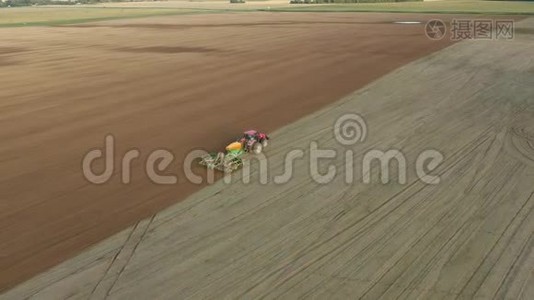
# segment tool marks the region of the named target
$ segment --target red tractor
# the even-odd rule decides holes
[[[225,148],[225,152],[211,153],[204,156],[200,159],[200,164],[206,166],[210,169],[216,169],[229,173],[243,166],[243,158],[247,152],[248,153],[260,154],[267,145],[269,138],[266,134],[253,130],[249,130],[244,133],[244,135],[235,142],[231,143]]]
[[[263,150],[263,148],[267,147],[269,138],[265,133],[262,133],[255,130],[249,130],[245,132],[243,136],[239,141],[243,146],[244,152],[251,152],[255,154],[260,154]]]

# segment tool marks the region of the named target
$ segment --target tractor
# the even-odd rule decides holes
[[[205,166],[209,169],[216,169],[220,171],[224,171],[226,173],[230,173],[242,167],[243,165],[243,158],[247,152],[248,153],[260,154],[268,145],[269,137],[264,133],[259,132],[255,130],[249,130],[244,132],[243,136],[236,141],[231,143],[225,148],[225,152],[211,153],[201,157],[200,164]]]

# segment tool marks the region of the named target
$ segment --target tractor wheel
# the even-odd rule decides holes
[[[254,154],[260,154],[262,152],[263,148],[262,144],[260,143],[255,143],[252,150]]]

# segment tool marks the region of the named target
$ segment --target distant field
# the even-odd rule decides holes
[[[295,5],[289,8],[275,9],[277,11],[335,12],[403,12],[426,13],[473,13],[496,14],[534,14],[534,2],[518,1],[429,1],[427,2],[411,2],[389,3],[364,3],[342,4],[315,5],[302,7]]]
[[[122,8],[86,7],[19,7],[17,8],[4,8],[0,9],[0,26],[4,27],[7,26],[42,25],[53,25],[77,23],[92,21],[112,19],[140,17],[148,16],[195,13],[196,11],[192,9],[168,8],[130,8],[126,7]]]
[[[263,11],[288,12],[376,12],[447,13],[494,14],[534,14],[534,2],[490,1],[439,1],[417,2],[385,3],[326,4],[299,4],[291,5],[287,0],[274,0],[250,1],[245,4],[231,4],[227,1],[196,1],[139,2],[125,3],[105,3],[94,5],[5,8],[0,8],[0,27],[70,24],[113,19],[169,15],[204,13],[237,12]]]

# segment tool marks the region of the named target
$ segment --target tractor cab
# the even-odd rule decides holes
[[[250,130],[244,132],[243,136],[239,141],[242,145],[245,150],[245,151],[249,152],[259,140],[258,133],[258,132],[254,130]]]
[[[243,137],[246,141],[253,140],[257,140],[258,138],[258,132],[254,130],[248,130],[250,131],[245,131]]]

